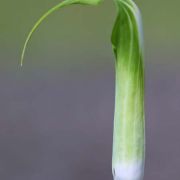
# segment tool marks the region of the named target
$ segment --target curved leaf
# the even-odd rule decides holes
[[[41,16],[39,20],[37,21],[29,33],[24,44],[21,56],[21,66],[22,66],[24,58],[25,53],[28,43],[32,36],[32,35],[34,32],[45,19],[54,12],[64,7],[75,4],[92,5],[97,5],[103,0],[66,0],[62,2],[61,2],[52,8],[48,10],[45,14]]]

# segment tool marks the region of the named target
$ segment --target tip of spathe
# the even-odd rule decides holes
[[[21,61],[20,66],[21,69],[23,65],[23,64]]]
[[[20,61],[20,67],[24,66],[23,65],[23,62],[24,56],[22,53]]]

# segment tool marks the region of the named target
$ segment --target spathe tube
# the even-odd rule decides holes
[[[116,72],[116,93],[115,102],[114,125],[113,148],[112,168],[114,180],[142,180],[144,172],[145,150],[145,131],[144,108],[144,75],[143,52],[143,39],[141,21],[140,13],[135,3],[131,0],[115,0],[116,6],[118,11],[117,16],[113,30],[112,35],[112,45],[114,52],[116,60],[115,68]]]

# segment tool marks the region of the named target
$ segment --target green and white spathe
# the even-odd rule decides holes
[[[140,180],[143,178],[144,164],[145,143],[144,122],[144,76],[143,53],[142,31],[141,28],[141,19],[139,11],[137,7],[133,1],[129,0],[116,0],[116,4],[118,11],[118,15],[114,27],[112,35],[112,43],[116,59],[116,89],[115,106],[114,127],[113,150],[113,159],[112,166],[114,178],[116,180]]]

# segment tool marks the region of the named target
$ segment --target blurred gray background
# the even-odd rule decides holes
[[[59,2],[59,0],[0,0],[0,179],[5,180],[106,180],[112,180],[111,170],[112,136],[114,100],[114,59],[110,42],[110,36],[116,13],[112,0],[106,0],[100,7],[88,7],[74,6],[55,13],[44,22],[34,35],[28,47],[23,68],[19,67],[20,56],[25,37],[34,23],[46,10]],[[165,0],[137,0],[143,16],[145,40],[146,91],[146,134],[147,138],[145,180],[180,180],[180,100],[179,96],[180,88],[180,34],[179,11],[180,1],[176,0],[171,1]]]

